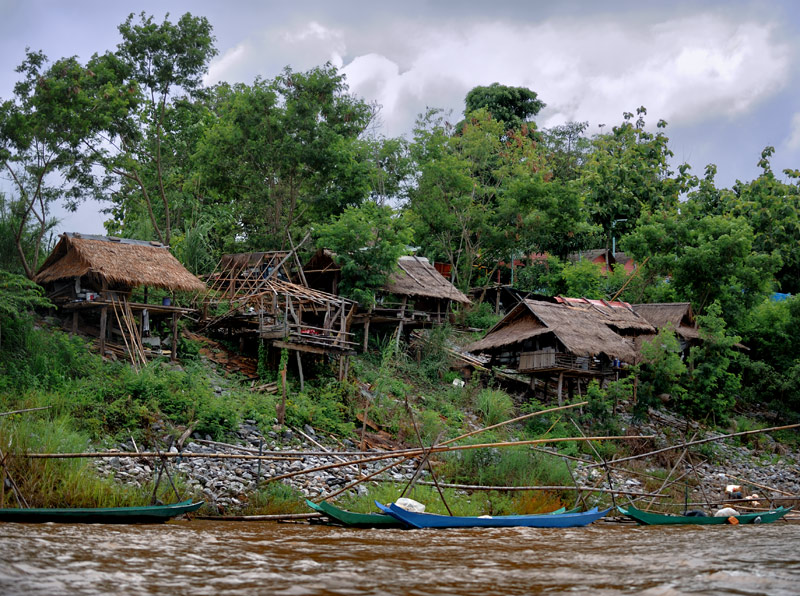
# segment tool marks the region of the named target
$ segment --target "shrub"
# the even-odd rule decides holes
[[[510,396],[501,390],[485,389],[480,392],[477,397],[475,406],[477,410],[481,415],[486,426],[490,426],[511,418],[514,410],[514,405]]]

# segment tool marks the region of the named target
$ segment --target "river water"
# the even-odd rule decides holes
[[[474,595],[551,593],[672,595],[677,594],[800,594],[800,525],[781,523],[757,526],[681,527],[644,527],[603,523],[576,529],[355,530],[314,525],[261,522],[194,521],[145,526],[0,524],[0,594],[277,594],[281,595],[442,594]]]

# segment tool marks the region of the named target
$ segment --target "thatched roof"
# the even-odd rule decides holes
[[[133,287],[144,286],[183,291],[205,291],[206,285],[192,274],[161,244],[127,239],[65,233],[34,277],[39,284],[88,275],[99,280],[105,279],[109,285]]]
[[[671,324],[675,332],[687,339],[695,339],[699,338],[699,333],[694,324],[694,318],[691,307],[691,303],[687,302],[681,302],[679,303],[666,303],[636,304],[632,307],[636,313],[646,319],[654,328],[659,329]]]
[[[425,257],[403,256],[398,259],[398,270],[393,273],[382,289],[397,295],[417,296],[452,300],[464,304],[471,304],[469,298],[460,291],[438,272]]]
[[[624,324],[643,332],[648,329],[651,334],[655,331],[647,322],[639,321],[629,306],[613,306],[607,303],[606,312],[591,304],[574,304],[563,299],[559,304],[527,299],[519,304],[482,339],[468,347],[469,351],[479,352],[520,343],[535,336],[552,333],[570,353],[579,356],[594,356],[602,354],[629,362],[636,362],[636,352],[633,340],[615,332],[615,328]]]
[[[644,317],[639,315],[629,303],[618,301],[610,302],[603,300],[580,298],[568,298],[559,296],[555,298],[556,302],[567,304],[572,307],[581,308],[597,312],[600,316],[600,320],[622,335],[629,335],[650,334],[654,332],[653,325]]]

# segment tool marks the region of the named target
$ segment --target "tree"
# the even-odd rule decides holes
[[[406,208],[424,252],[429,257],[449,262],[452,267],[454,284],[464,288],[469,287],[479,275],[485,279],[491,276],[501,260],[510,258],[514,252],[522,249],[527,207],[524,203],[534,196],[523,187],[512,193],[508,186],[517,178],[535,181],[543,167],[543,160],[533,140],[519,131],[504,131],[504,124],[492,118],[485,108],[471,113],[458,135],[446,122],[441,111],[432,110],[418,119],[411,153],[417,175]],[[476,268],[480,265],[486,266],[481,275]]]
[[[662,132],[650,133],[645,126],[646,109],[641,107],[636,110],[637,119],[633,121],[634,113],[624,112],[622,124],[613,128],[611,133],[599,135],[593,139],[593,147],[582,169],[580,180],[586,194],[586,202],[593,214],[593,221],[602,228],[606,249],[611,249],[612,237],[620,237],[633,228],[642,213],[677,207],[679,195],[686,190],[688,165],[681,166],[677,176],[671,171],[669,161],[673,154],[668,145],[668,139]],[[659,131],[667,126],[661,119],[657,124]]]
[[[548,165],[554,179],[560,181],[567,181],[576,179],[580,177],[581,169],[585,163],[592,145],[590,139],[582,135],[588,127],[588,122],[570,122],[565,124],[541,130],[538,136],[547,158]]]
[[[118,192],[115,197],[117,219],[125,221],[127,212],[137,209],[138,202],[144,203],[153,232],[163,244],[170,244],[173,225],[173,213],[182,190],[181,177],[174,171],[173,163],[181,157],[174,147],[168,152],[177,130],[169,125],[178,123],[181,118],[173,113],[187,105],[176,101],[176,95],[182,93],[194,98],[198,95],[211,58],[217,54],[211,26],[205,17],[195,17],[186,12],[176,23],[169,22],[169,13],[160,25],[142,11],[137,24],[132,13],[118,29],[123,39],[116,52],[94,57],[93,62],[107,79],[109,85],[127,89],[135,99],[126,113],[117,115],[110,128],[113,151],[99,145],[94,148],[111,177],[106,184],[117,186]]]
[[[412,239],[410,230],[402,218],[397,217],[391,208],[368,201],[358,207],[347,207],[341,215],[334,217],[330,223],[321,226],[317,231],[317,247],[331,249],[335,255],[335,260],[341,269],[340,292],[366,305],[374,303],[374,291],[386,283],[389,275],[395,270],[399,257],[403,255]]]
[[[731,214],[745,218],[753,229],[754,235],[754,248],[759,252],[779,255],[782,263],[775,275],[782,291],[792,293],[800,293],[800,171],[794,170],[783,171],[794,182],[788,184],[778,179],[771,169],[769,159],[774,151],[774,147],[768,147],[763,150],[759,164],[763,171],[756,179],[746,184],[738,181],[733,188],[733,195],[727,202]]]
[[[641,350],[641,362],[636,365],[636,375],[639,381],[635,411],[638,418],[646,418],[648,408],[656,406],[660,403],[660,398],[670,401],[675,405],[683,405],[686,397],[686,391],[685,387],[687,367],[682,359],[680,344],[673,329],[668,326],[660,329],[656,336],[649,340],[642,343]]]
[[[252,85],[218,86],[211,96],[212,121],[205,131],[194,158],[198,178],[212,200],[236,213],[238,233],[245,243],[253,247],[282,246],[286,241],[286,230],[292,228],[304,230],[314,221],[324,221],[348,207],[360,205],[376,188],[378,193],[394,192],[394,182],[388,178],[377,180],[376,166],[384,149],[387,161],[403,152],[399,144],[392,148],[360,139],[374,115],[373,106],[349,95],[344,78],[331,64],[298,73],[287,69],[272,81],[258,79]]]
[[[25,274],[31,279],[38,265],[43,238],[54,222],[50,215],[54,203],[64,199],[67,209],[74,209],[81,199],[97,194],[96,182],[92,173],[92,162],[83,150],[85,144],[97,140],[107,121],[108,108],[118,101],[118,96],[111,88],[99,96],[93,92],[97,87],[96,75],[91,68],[82,66],[75,58],[65,58],[50,64],[44,53],[28,51],[22,64],[16,70],[24,76],[15,86],[13,99],[3,102],[0,108],[0,162],[11,183],[12,197],[6,204],[14,224],[14,242]]]
[[[780,265],[780,258],[776,255],[761,253],[755,250],[753,230],[743,218],[703,215],[694,203],[682,204],[680,211],[662,211],[652,215],[646,214],[639,220],[636,230],[623,240],[623,248],[640,262],[649,256],[649,271],[662,277],[669,277],[677,299],[691,301],[696,312],[703,314],[710,304],[718,301],[728,322],[732,323],[743,316],[746,310],[759,303],[772,288],[775,272]]]
[[[702,343],[691,348],[688,360],[689,372],[689,384],[683,406],[684,411],[696,415],[712,415],[718,420],[724,420],[728,416],[741,388],[741,378],[731,370],[735,354],[733,347],[740,342],[741,337],[727,333],[725,322],[721,316],[722,309],[716,302],[708,307],[707,314],[697,317]]]
[[[496,82],[488,86],[476,86],[468,92],[465,98],[466,107],[465,112],[466,116],[481,109],[485,109],[493,119],[504,123],[506,129],[519,129],[547,105],[538,98],[537,93],[525,87],[516,87],[501,85]]]
[[[0,269],[0,321],[19,318],[32,308],[52,306],[51,302],[45,297],[42,288],[25,277]]]

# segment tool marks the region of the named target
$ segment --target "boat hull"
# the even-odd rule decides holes
[[[404,524],[392,516],[382,513],[358,513],[352,512],[338,508],[324,501],[317,504],[310,501],[306,500],[307,505],[316,511],[325,515],[335,521],[345,526],[363,528],[393,528],[404,527]]]
[[[449,516],[425,513],[414,513],[403,509],[392,503],[387,506],[376,501],[376,505],[385,513],[394,517],[411,527],[420,529],[431,528],[464,528],[483,527],[488,528],[507,527],[563,528],[585,526],[601,518],[608,513],[610,509],[600,511],[596,508],[583,513],[572,513],[550,514],[471,517]]]
[[[45,508],[23,509],[0,509],[0,521],[6,522],[29,523],[96,523],[117,524],[162,523],[179,515],[195,511],[202,506],[204,502],[193,503],[190,499],[173,505],[129,507],[95,508]]]
[[[621,513],[643,525],[725,525],[731,523],[728,517],[701,517],[661,514],[642,511],[632,506],[627,508],[617,507]],[[792,508],[780,508],[768,512],[744,514],[733,516],[739,524],[771,523],[780,519],[788,513]]]

